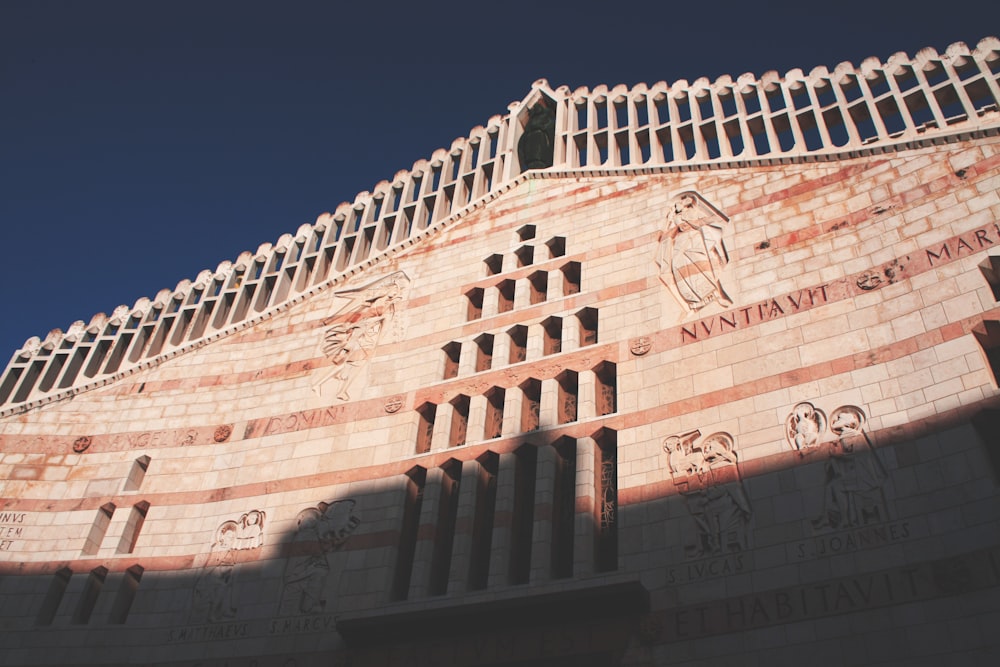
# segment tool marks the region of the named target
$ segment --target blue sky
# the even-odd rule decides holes
[[[925,2],[691,2],[406,3],[402,5],[304,1],[109,1],[0,0],[0,293],[0,355],[4,363],[24,340],[136,301],[292,231],[449,143],[524,96],[535,79],[545,77],[554,87],[666,81],[812,67],[918,50],[1000,33],[1000,2],[961,2],[960,13],[938,15],[947,4]]]

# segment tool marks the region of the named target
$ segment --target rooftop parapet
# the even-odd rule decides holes
[[[408,246],[506,191],[523,176],[517,150],[531,107],[543,101],[555,109],[553,164],[542,172],[547,176],[645,173],[856,156],[1000,131],[1000,39],[987,37],[971,50],[963,43],[954,43],[943,54],[926,47],[912,58],[898,52],[883,62],[869,57],[858,67],[842,62],[831,71],[825,67],[777,73],[729,75],[648,85],[551,89],[543,78],[534,82],[528,95],[465,136],[383,181],[295,231],[201,274],[134,304],[72,324],[66,334],[56,328],[43,339],[29,338],[0,375],[0,416],[15,413],[98,386],[260,321]]]

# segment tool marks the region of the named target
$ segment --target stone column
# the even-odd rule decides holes
[[[596,496],[596,483],[599,463],[597,459],[597,445],[591,437],[577,439],[576,464],[576,480],[573,572],[575,576],[587,575],[594,572],[595,539],[598,528],[596,523],[599,519],[596,504],[601,501]]]
[[[577,420],[583,420],[597,416],[596,403],[595,399],[596,393],[596,376],[593,370],[588,369],[578,372],[577,409]]]
[[[448,595],[465,593],[468,584],[473,531],[478,491],[478,482],[482,467],[476,459],[463,462],[462,468],[455,533],[452,548],[448,587],[447,591]]]
[[[485,395],[478,395],[470,397],[470,404],[465,444],[484,440],[484,431],[486,415],[486,409],[487,399]]]
[[[515,493],[516,457],[513,452],[500,455],[498,468],[496,504],[490,554],[490,563],[487,589],[494,589],[508,584],[512,538],[512,523]]]
[[[449,401],[436,405],[435,418],[431,446],[431,451],[443,450],[448,448],[450,443],[450,434],[454,409],[454,407]]]
[[[558,381],[554,378],[542,380],[541,396],[539,416],[539,428],[544,428],[558,424],[558,396],[559,392]]]
[[[535,491],[533,535],[531,551],[530,584],[536,584],[550,580],[553,543],[552,537],[553,529],[552,513],[554,509],[554,493],[557,451],[550,445],[538,448]]]
[[[439,468],[432,468],[427,470],[420,516],[418,524],[416,544],[407,599],[413,600],[427,597],[429,593],[430,578],[435,539],[437,535],[437,520],[440,509],[442,486],[444,471]]]

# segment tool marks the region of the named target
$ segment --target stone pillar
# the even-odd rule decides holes
[[[461,349],[458,372],[458,377],[466,377],[475,373],[475,369],[478,351],[478,345],[472,340],[461,341]]]
[[[478,395],[470,397],[470,404],[465,443],[479,442],[484,439],[484,431],[486,415],[486,409],[487,399],[485,395]]]
[[[521,432],[521,421],[524,396],[523,391],[520,387],[516,386],[505,390],[503,419],[502,426],[502,437],[515,435]]]
[[[478,491],[478,482],[482,467],[476,459],[463,462],[461,477],[455,535],[452,547],[451,564],[447,593],[451,595],[465,593],[468,584],[473,532]]]
[[[487,588],[494,589],[508,584],[512,538],[512,523],[515,494],[516,457],[513,452],[500,454],[497,479],[497,490],[493,532],[491,542],[489,574]]]
[[[444,471],[439,468],[432,468],[427,470],[420,516],[418,524],[416,545],[415,549],[409,589],[407,599],[413,600],[427,597],[429,593],[430,577],[434,546],[437,533],[437,520],[440,509],[442,482]]]
[[[541,396],[539,416],[539,428],[544,428],[558,424],[558,396],[559,392],[558,381],[554,378],[542,380]]]
[[[533,535],[531,553],[530,584],[538,584],[549,580],[551,571],[553,542],[553,524],[551,516],[554,509],[554,491],[556,471],[556,458],[558,454],[552,445],[539,447],[536,472]]]
[[[499,293],[498,286],[494,285],[484,288],[482,316],[483,319],[494,316],[498,313]]]
[[[538,359],[543,356],[544,344],[544,329],[540,323],[528,324],[528,330],[526,350],[526,360],[530,361]]]
[[[562,319],[561,346],[562,351],[565,352],[578,349],[580,346],[580,321],[577,316],[567,315]]]
[[[597,416],[596,404],[595,400],[596,392],[596,376],[593,370],[588,369],[578,372],[577,409],[577,421],[595,417]]]
[[[596,523],[599,519],[597,509],[600,499],[596,498],[596,482],[599,471],[598,450],[595,441],[589,437],[577,439],[576,464],[576,480],[573,572],[575,576],[585,576],[593,573],[594,569],[595,541],[598,528]]]
[[[515,310],[531,306],[530,305],[530,282],[525,278],[520,278],[515,281],[514,311]]]
[[[402,557],[402,542],[405,530],[405,511],[410,485],[412,481],[408,475],[398,475],[392,478],[392,485],[386,489],[385,494],[387,507],[397,508],[396,519],[391,528],[393,530],[389,552],[391,556],[387,561],[388,565],[385,569],[385,575],[383,587],[384,595],[381,599],[384,603],[394,600],[394,587],[399,569],[405,565],[399,562]],[[412,584],[412,563],[410,581]]]
[[[454,409],[454,407],[449,401],[436,405],[435,419],[431,444],[431,451],[443,450],[448,448],[450,444],[450,434]]]
[[[492,368],[495,369],[500,367],[509,365],[510,345],[510,336],[505,332],[497,332],[494,336],[493,345]]]

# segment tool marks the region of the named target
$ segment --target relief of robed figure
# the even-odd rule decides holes
[[[336,296],[351,299],[333,315],[323,320],[323,324],[327,327],[322,344],[322,353],[334,365],[312,387],[318,395],[326,383],[332,380],[336,381],[336,397],[342,401],[350,401],[349,389],[370,361],[396,314],[396,307],[403,298],[405,290],[410,282],[405,273],[399,271],[360,288],[338,292]]]
[[[316,506],[301,511],[296,518],[297,530],[288,548],[288,555],[283,576],[284,585],[279,605],[279,615],[323,612],[326,606],[325,591],[328,577],[331,572],[330,554],[341,549],[361,522],[353,512],[356,504],[353,498],[330,503],[322,502]]]
[[[690,313],[698,311],[713,302],[727,309],[734,303],[723,287],[721,277],[722,270],[730,261],[723,238],[725,224],[729,219],[694,191],[687,191],[679,194],[670,205],[664,230],[660,234],[656,260],[660,279],[682,307]]]
[[[694,542],[685,546],[690,558],[722,555],[747,549],[749,545],[749,531],[752,509],[738,472],[737,457],[732,436],[727,433],[715,433],[702,439],[700,430],[666,437],[663,446],[668,456],[669,470],[695,524]]]
[[[887,503],[883,486],[890,476],[864,429],[866,414],[857,406],[841,406],[831,415],[830,430],[837,436],[825,465],[825,487],[822,512],[812,523],[815,529],[839,529],[862,526],[888,520]]]

